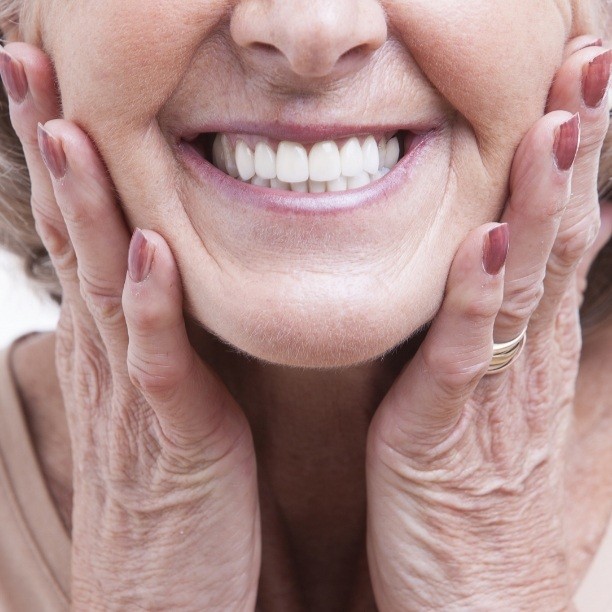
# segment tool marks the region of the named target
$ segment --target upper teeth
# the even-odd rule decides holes
[[[217,134],[213,146],[213,162],[216,167],[233,177],[260,186],[306,192],[341,191],[361,187],[385,175],[399,160],[400,148],[398,138],[381,139],[377,142],[374,136],[367,136],[362,142],[355,136],[338,145],[335,141],[325,141],[314,144],[308,153],[304,146],[296,142],[282,141],[276,147],[265,140],[258,141],[253,150],[244,140],[237,136],[234,147],[228,134]]]

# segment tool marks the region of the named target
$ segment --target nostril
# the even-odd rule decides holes
[[[341,55],[340,60],[349,59],[353,59],[358,58],[365,55],[369,53],[369,45],[365,43],[352,48],[345,52]]]
[[[385,14],[379,0],[310,0],[306,3],[295,0],[240,0],[231,15],[230,33],[247,63],[262,71],[272,71],[279,79],[290,73],[300,77],[317,78],[330,76],[340,77],[361,69],[371,55],[385,43],[388,34]]]
[[[268,54],[273,54],[280,53],[279,49],[277,49],[274,45],[257,41],[251,43],[250,47],[255,50],[258,50]]]

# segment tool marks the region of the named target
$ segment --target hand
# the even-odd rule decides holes
[[[611,54],[583,37],[571,41],[550,93],[547,114],[526,134],[516,153],[510,177],[510,197],[502,219],[505,225],[489,224],[474,230],[459,248],[450,272],[443,304],[415,357],[404,369],[377,410],[369,430],[367,454],[368,516],[368,554],[372,583],[381,612],[415,610],[566,610],[572,603],[563,523],[565,447],[572,412],[581,345],[576,275],[579,262],[598,234],[599,212],[596,186],[599,155],[608,126],[607,100],[595,108],[596,93],[605,91]],[[520,358],[506,372],[484,377],[492,355],[492,341],[504,342],[516,337],[527,327],[527,344]],[[590,64],[600,76],[599,82],[582,79]],[[507,228],[511,238],[505,267]],[[582,139],[573,165],[581,125]]]
[[[74,610],[254,610],[261,557],[259,508],[254,447],[246,418],[216,374],[201,361],[189,343],[183,316],[180,278],[170,250],[160,234],[137,230],[131,240],[105,169],[90,140],[73,122],[52,118],[60,116],[51,63],[43,52],[24,43],[8,44],[0,62],[5,85],[12,96],[10,107],[12,123],[23,145],[32,185],[32,205],[38,231],[49,253],[62,285],[63,299],[57,337],[57,368],[65,403],[73,454],[72,605]]]

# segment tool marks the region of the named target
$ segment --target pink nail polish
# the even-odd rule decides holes
[[[583,69],[582,90],[582,95],[585,105],[591,108],[597,108],[602,102],[606,94],[609,84],[612,61],[612,49],[599,55],[589,62]]]
[[[134,232],[130,244],[128,258],[128,272],[132,281],[136,283],[140,283],[146,279],[150,273],[153,260],[154,251],[154,247],[146,238],[142,231],[137,228]]]
[[[509,246],[509,231],[508,224],[504,223],[494,228],[487,233],[484,239],[482,260],[484,269],[486,273],[492,276],[497,276],[505,264],[507,258]]]
[[[594,46],[598,47],[602,47],[603,46],[603,42],[602,38],[597,38],[587,43],[575,50],[575,52],[579,51],[586,48]]]
[[[29,89],[27,79],[23,65],[17,60],[11,57],[4,49],[0,47],[0,73],[5,87],[8,94],[14,102],[21,103],[27,95]]]
[[[39,146],[43,160],[48,169],[56,180],[60,180],[66,175],[67,169],[67,162],[64,150],[61,141],[53,136],[39,122],[38,127],[38,140]]]
[[[558,127],[556,131],[553,152],[555,163],[558,169],[563,172],[567,171],[572,167],[576,157],[578,149],[580,137],[580,118],[577,112],[573,117]]]

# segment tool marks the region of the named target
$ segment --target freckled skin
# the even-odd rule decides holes
[[[39,25],[42,39],[55,62],[66,117],[81,124],[93,138],[105,160],[130,223],[160,231],[173,249],[183,278],[189,311],[205,328],[245,352],[275,363],[310,366],[346,365],[372,359],[399,344],[434,315],[440,303],[451,260],[460,242],[472,228],[498,217],[505,201],[508,175],[516,145],[543,110],[553,74],[561,61],[564,43],[570,35],[570,0],[470,0],[358,2],[326,4],[325,22],[316,23],[316,11],[303,13],[301,3],[285,1],[283,12],[262,1],[109,0],[105,2],[45,2]],[[171,148],[179,130],[187,125],[250,120],[337,124],[403,124],[433,118],[444,123],[439,137],[409,184],[390,195],[379,208],[330,217],[308,219],[254,212],[244,203],[227,202],[211,187],[202,190]],[[385,42],[376,42],[357,66],[347,65],[315,79],[297,73],[280,52],[261,62],[253,48],[235,41],[256,40],[260,33],[300,27],[330,57],[340,36],[354,46],[379,34],[370,31],[386,14]],[[316,65],[317,58],[301,58],[288,35],[284,54]],[[360,19],[358,31],[343,31]]]

